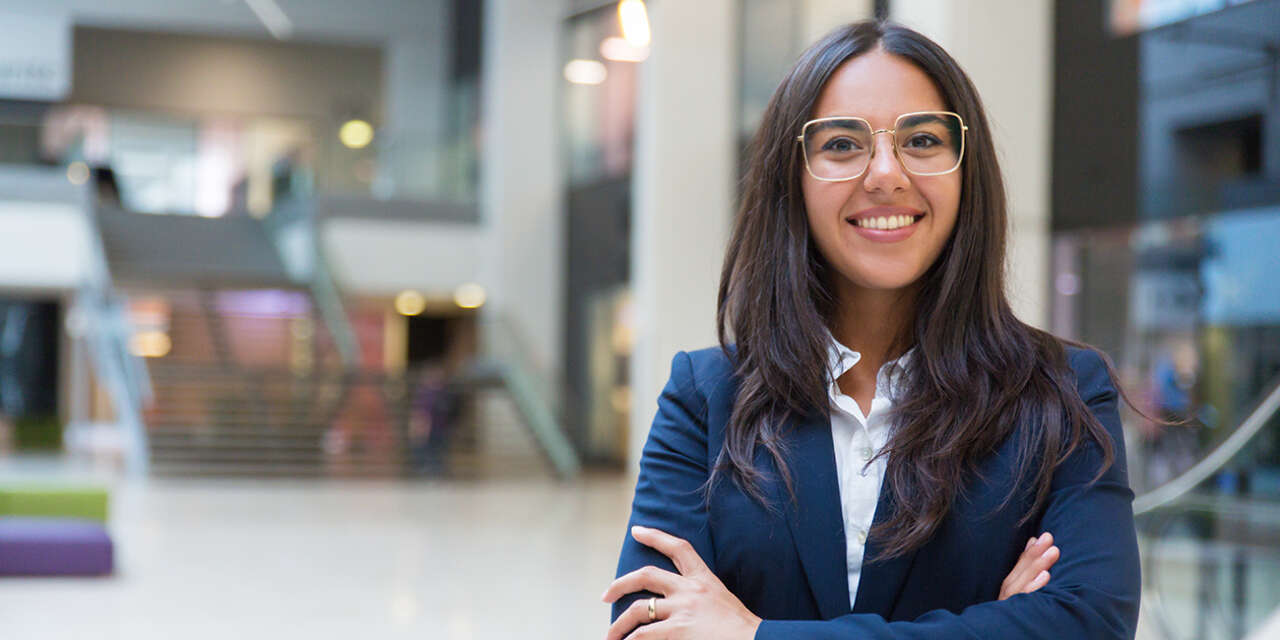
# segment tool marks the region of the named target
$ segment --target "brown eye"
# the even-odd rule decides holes
[[[909,138],[905,146],[913,148],[926,149],[941,144],[941,141],[935,136],[928,134],[917,134]]]
[[[859,147],[850,139],[846,137],[838,137],[830,140],[825,143],[822,148],[824,151],[847,152],[854,151]]]

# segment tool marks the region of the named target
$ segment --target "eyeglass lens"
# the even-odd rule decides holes
[[[871,159],[874,142],[871,129],[866,121],[854,118],[846,119],[825,119],[809,123],[804,130],[803,141],[809,170],[816,177],[824,179],[844,179],[858,176],[866,170]],[[917,174],[941,174],[955,169],[960,162],[962,146],[962,123],[956,115],[941,113],[925,113],[902,116],[896,124],[894,137],[902,164],[907,171]]]

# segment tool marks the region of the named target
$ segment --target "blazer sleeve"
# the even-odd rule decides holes
[[[708,477],[706,421],[706,405],[696,392],[690,356],[681,350],[673,359],[670,377],[658,399],[658,410],[642,452],[640,468],[629,521],[622,545],[616,577],[650,565],[678,574],[674,564],[663,554],[634,540],[630,534],[630,527],[635,524],[658,529],[688,541],[714,572],[714,556],[701,487]],[[611,620],[616,620],[633,601],[657,595],[646,591],[624,595],[613,604]]]
[[[760,640],[791,638],[822,639],[944,639],[985,640],[990,638],[1052,640],[1064,638],[1095,639],[1131,639],[1135,636],[1141,584],[1139,558],[1131,504],[1134,496],[1128,484],[1122,432],[1117,406],[1117,392],[1098,353],[1082,349],[1072,356],[1082,398],[1110,436],[1115,448],[1115,461],[1097,482],[1092,482],[1101,466],[1101,450],[1094,441],[1072,454],[1055,472],[1048,502],[1040,523],[1041,529],[1052,532],[1062,553],[1048,585],[1035,592],[969,606],[959,613],[936,609],[910,621],[888,621],[876,614],[851,614],[824,621],[763,621],[754,637]]]

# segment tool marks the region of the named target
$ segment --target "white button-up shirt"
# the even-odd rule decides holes
[[[900,370],[895,363],[905,366],[910,353],[883,365],[876,375],[876,391],[869,411],[866,415],[854,399],[841,391],[836,380],[860,361],[861,355],[832,338],[829,351],[831,426],[847,550],[846,555],[850,608],[854,605],[859,583],[867,536],[873,521],[886,467],[886,460],[880,457],[872,464],[867,464],[887,443],[891,428],[887,415],[896,396]]]

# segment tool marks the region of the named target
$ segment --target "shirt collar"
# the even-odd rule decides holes
[[[828,330],[828,369],[830,373],[829,381],[833,393],[838,393],[836,386],[836,380],[859,362],[862,357],[860,353],[851,349],[838,341]],[[902,370],[908,366],[915,350],[914,346],[898,358],[885,363],[877,374],[877,396],[892,396],[898,389]]]

